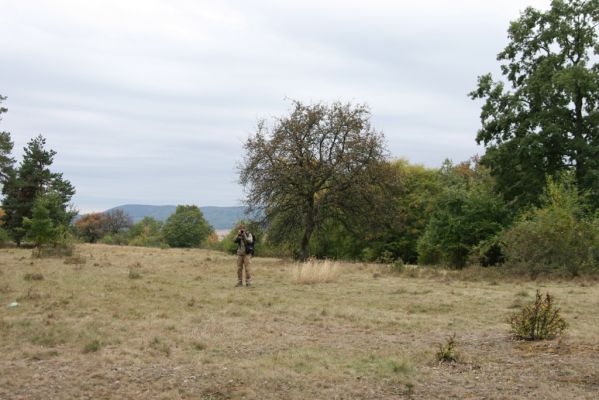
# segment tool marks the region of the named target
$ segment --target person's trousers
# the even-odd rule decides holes
[[[238,255],[237,262],[237,268],[238,282],[241,283],[242,281],[244,267],[245,269],[245,274],[246,284],[251,282],[251,276],[250,263],[251,255],[247,254],[245,255]]]

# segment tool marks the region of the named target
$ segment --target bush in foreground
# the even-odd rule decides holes
[[[509,319],[512,332],[516,338],[527,340],[542,340],[554,338],[562,333],[569,326],[560,314],[560,309],[556,307],[552,296],[547,292],[544,299],[541,294],[537,289],[535,302],[522,308],[519,312],[512,314]]]
[[[534,276],[540,273],[551,273],[566,274],[570,276],[577,276],[586,271],[598,271],[599,255],[596,250],[599,246],[599,224],[584,212],[584,200],[580,196],[571,176],[565,175],[558,182],[549,178],[543,206],[539,209],[535,209],[502,235],[502,240],[506,257],[509,263],[526,271]]]
[[[448,337],[445,343],[439,345],[439,348],[435,355],[435,358],[438,363],[454,363],[459,360],[459,356],[456,350],[457,342],[456,344],[455,334],[449,337]]]

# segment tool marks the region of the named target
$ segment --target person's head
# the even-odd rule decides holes
[[[238,231],[241,233],[245,232],[245,226],[242,224],[241,223],[238,227]]]

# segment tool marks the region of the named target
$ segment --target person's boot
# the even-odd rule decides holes
[[[250,281],[246,281],[246,287],[251,287],[252,286]]]
[[[243,283],[240,281],[234,286],[237,287],[243,287]]]

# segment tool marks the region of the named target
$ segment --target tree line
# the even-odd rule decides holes
[[[261,216],[258,220],[245,222],[258,237],[258,255],[287,255],[302,259],[315,256],[370,261],[442,264],[460,268],[470,264],[516,266],[534,274],[555,271],[572,275],[599,270],[599,75],[598,52],[599,0],[554,0],[547,11],[528,8],[508,27],[509,44],[498,54],[502,75],[498,80],[489,74],[481,76],[469,97],[483,102],[476,141],[486,147],[485,155],[457,163],[447,160],[437,169],[390,158],[383,133],[371,126],[369,106],[342,102],[307,104],[294,100],[290,112],[271,123],[262,120],[244,145],[244,157],[237,168],[251,215]],[[60,243],[75,226],[74,233],[85,240],[125,244],[191,246],[212,242],[211,246],[234,252],[230,234],[216,245],[212,230],[196,206],[180,206],[164,225],[149,218],[134,225],[122,214],[94,214],[83,216],[72,225],[75,212],[68,205],[75,190],[68,180],[50,170],[55,151],[45,149],[45,140],[40,135],[29,142],[19,166],[11,155],[13,145],[7,132],[0,132],[0,177],[3,187],[3,231],[19,245],[23,241]]]
[[[430,169],[401,160],[389,161],[383,135],[370,125],[370,114],[367,106],[338,103],[309,105],[294,101],[290,113],[269,125],[263,120],[245,144],[245,156],[239,167],[240,183],[245,187],[247,205],[264,216],[260,222],[268,243],[302,259],[312,256],[369,260],[395,260],[462,267],[470,263],[494,265],[506,262],[525,266],[532,271],[559,270],[574,274],[599,268],[599,76],[597,28],[599,24],[599,0],[554,0],[547,12],[528,7],[508,29],[509,45],[498,54],[503,76],[496,81],[490,74],[479,77],[477,88],[470,93],[470,98],[483,100],[481,126],[475,140],[486,147],[485,155],[455,164],[447,160],[440,169]]]
[[[83,215],[74,222],[74,232],[84,242],[120,245],[126,245],[150,247],[177,247],[181,248],[198,247],[207,243],[217,241],[214,230],[205,219],[199,207],[195,205],[179,205],[173,214],[169,216],[164,223],[151,217],[144,217],[141,221],[134,223],[130,216],[118,209],[103,213],[92,213]]]
[[[24,148],[24,154],[21,162],[17,164],[12,154],[14,145],[9,132],[1,131],[0,136],[0,183],[2,187],[2,228],[0,232],[0,241],[13,240],[19,247],[24,240],[32,242],[38,247],[42,244],[50,243],[56,248],[68,241],[69,227],[76,212],[70,205],[71,199],[75,192],[74,186],[59,173],[50,170],[56,151],[46,149],[46,140],[40,135],[30,140]],[[3,113],[7,112],[6,107],[0,107],[0,120]],[[0,106],[6,98],[0,95]]]

